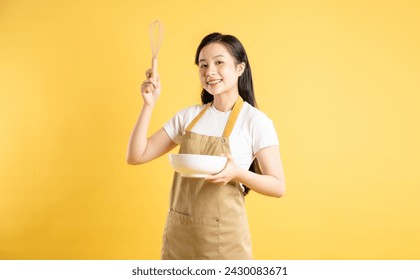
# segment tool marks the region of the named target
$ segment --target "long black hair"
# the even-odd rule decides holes
[[[199,56],[202,49],[209,44],[213,43],[217,43],[221,44],[226,47],[229,52],[234,58],[237,64],[244,63],[245,67],[244,71],[238,80],[238,88],[239,94],[242,98],[245,101],[254,107],[257,107],[257,104],[254,93],[251,69],[247,54],[242,44],[235,36],[229,35],[224,35],[220,33],[215,32],[208,35],[203,38],[200,44],[197,49],[195,57],[195,64],[198,65],[199,63]],[[212,95],[203,88],[201,94],[201,98],[203,105],[213,101],[214,99],[213,95]],[[256,158],[252,163],[249,170],[256,173],[262,174],[258,163]],[[244,185],[245,189],[244,194],[247,195],[250,189]]]

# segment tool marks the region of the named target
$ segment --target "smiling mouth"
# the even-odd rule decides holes
[[[218,83],[222,81],[222,79],[217,79],[219,80],[215,80],[209,81],[206,83],[209,85],[213,85]]]

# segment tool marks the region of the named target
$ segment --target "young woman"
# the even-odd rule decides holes
[[[250,65],[245,50],[239,40],[235,36],[213,33],[206,36],[198,47],[194,61],[198,65],[202,89],[201,97],[203,105],[192,106],[179,112],[160,129],[151,136],[147,137],[148,127],[154,106],[161,92],[161,84],[158,76],[152,77],[152,69],[146,71],[146,79],[140,88],[144,101],[143,107],[130,139],[127,157],[128,164],[141,164],[162,156],[180,144],[179,153],[189,154],[224,155],[228,157],[228,164],[220,173],[200,179],[183,177],[175,172],[172,186],[169,211],[164,232],[161,259],[252,259],[251,243],[244,203],[244,197],[249,189],[266,196],[281,197],[286,191],[277,135],[272,122],[267,116],[256,108]]]

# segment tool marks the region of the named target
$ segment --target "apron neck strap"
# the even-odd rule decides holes
[[[242,98],[242,97],[239,96],[231,112],[224,131],[222,136],[225,137],[229,137],[231,132],[232,131],[237,119],[240,112],[242,108],[244,102]]]
[[[229,137],[230,134],[235,124],[242,107],[244,103],[243,98],[239,96],[229,116],[229,118],[225,127],[222,137]],[[191,130],[213,103],[214,102],[208,102],[200,112],[191,122],[188,126],[187,125],[186,131],[191,131]]]
[[[202,110],[191,122],[188,126],[187,125],[186,131],[191,131],[191,130],[195,125],[208,109],[212,104],[214,102],[210,102],[206,104]]]

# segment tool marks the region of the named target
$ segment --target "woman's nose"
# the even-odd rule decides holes
[[[208,65],[206,73],[206,76],[211,76],[215,75],[216,71],[215,72],[215,67],[211,65]]]

